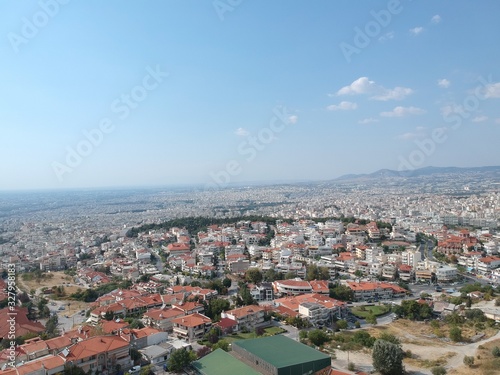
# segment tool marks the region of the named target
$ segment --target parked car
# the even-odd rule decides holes
[[[137,365],[138,366],[133,366],[129,371],[130,374],[136,374],[140,372],[141,368],[141,366]]]

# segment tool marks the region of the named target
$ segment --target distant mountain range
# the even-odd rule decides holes
[[[481,173],[500,173],[500,166],[469,167],[464,168],[458,167],[434,167],[430,166],[427,167],[411,170],[400,171],[387,169],[381,169],[375,172],[367,174],[346,174],[333,180],[336,181],[363,180],[385,178],[398,178],[421,177],[441,174],[458,174]]]

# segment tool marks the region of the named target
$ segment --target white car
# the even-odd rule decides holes
[[[140,372],[141,368],[141,366],[137,365],[138,366],[133,366],[129,372],[131,374],[135,374]]]

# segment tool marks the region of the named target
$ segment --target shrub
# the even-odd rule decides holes
[[[435,375],[445,375],[447,372],[445,368],[441,366],[436,366],[431,369],[432,374]]]
[[[354,363],[353,362],[349,362],[348,365],[348,370],[351,371],[355,371],[356,367]]]
[[[471,367],[473,366],[475,361],[473,356],[464,356],[463,362],[466,366]]]
[[[462,330],[456,326],[455,326],[451,328],[449,334],[450,339],[455,342],[459,342],[462,341]]]
[[[492,355],[495,357],[500,357],[500,347],[496,346],[492,349]]]

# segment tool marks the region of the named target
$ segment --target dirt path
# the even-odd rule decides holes
[[[475,354],[479,346],[500,338],[500,330],[497,334],[487,339],[478,342],[460,346],[457,345],[453,346],[449,345],[450,349],[455,349],[457,355],[450,359],[450,360],[445,367],[448,369],[453,369],[459,367],[463,365],[463,359],[465,355],[471,356],[475,356]]]
[[[447,361],[443,365],[447,370],[459,368],[463,365],[463,359],[465,355],[474,356],[479,346],[500,338],[500,331],[493,336],[479,342],[463,345],[455,345],[437,342],[434,340],[424,338],[407,332],[402,335],[404,341],[408,340],[408,342],[403,342],[402,345],[403,350],[411,350],[414,356],[421,360],[426,360],[430,361],[437,360]],[[347,369],[348,361],[354,363],[357,370],[368,372],[373,371],[371,351],[366,350],[351,352],[336,350],[335,352],[337,359],[332,360],[332,365],[337,368],[343,369]],[[431,375],[431,368],[424,368],[421,366],[410,364],[405,362],[405,368],[409,371],[416,375]]]

